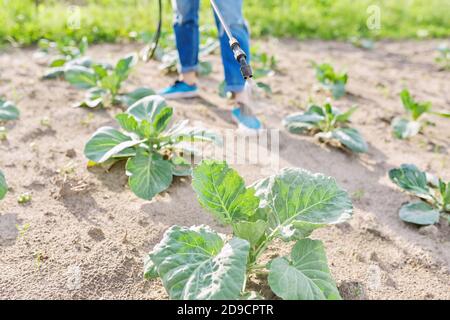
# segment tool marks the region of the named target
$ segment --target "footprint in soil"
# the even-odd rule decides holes
[[[40,191],[46,188],[46,182],[42,179],[34,179],[28,184],[23,185],[23,187],[27,190]]]
[[[37,128],[25,134],[21,139],[22,142],[29,142],[37,139],[44,136],[55,136],[56,132],[54,129],[50,128],[44,128],[46,129],[39,128]]]
[[[90,215],[94,213],[103,213],[107,211],[100,207],[94,198],[91,194],[95,190],[95,186],[81,178],[74,177],[62,180],[58,180],[54,183],[58,188],[52,191],[54,198],[62,203],[67,210],[79,220],[85,220],[95,224],[95,222],[90,219]]]
[[[104,168],[98,167],[90,168],[89,171],[94,175],[96,179],[102,183],[102,186],[106,187],[110,191],[117,193],[122,193],[126,190],[128,183],[128,178],[125,173],[125,161],[122,161],[115,164],[108,170],[102,169]]]
[[[102,230],[103,229],[97,228],[91,228],[90,230],[89,228],[88,234],[92,239],[98,242],[103,241],[105,238],[105,236]]]
[[[9,214],[1,214],[0,217],[0,245],[13,245],[18,235],[18,231],[16,226],[20,223],[19,222],[17,218],[17,214],[7,213]]]

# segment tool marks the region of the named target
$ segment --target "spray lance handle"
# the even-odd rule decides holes
[[[232,33],[217,4],[215,0],[210,0],[212,6],[220,22],[223,27],[226,34],[229,39],[229,43],[232,50],[235,58],[240,65],[240,69],[243,76],[245,80],[249,79],[253,77],[253,73],[251,68],[247,61],[247,56],[241,47],[237,39],[233,37]]]
[[[253,72],[251,67],[247,62],[247,56],[245,52],[242,49],[238,41],[233,37],[232,37],[229,42],[235,58],[240,65],[240,69],[241,73],[245,80],[249,79],[253,77]]]

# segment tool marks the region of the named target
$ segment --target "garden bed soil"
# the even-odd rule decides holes
[[[430,100],[435,107],[450,108],[450,73],[441,71],[434,61],[436,47],[440,41],[379,42],[371,52],[356,48],[350,44],[337,42],[282,40],[259,41],[265,50],[272,49],[279,60],[280,72],[268,80],[274,92],[271,97],[259,97],[257,111],[268,128],[280,129],[280,167],[295,166],[332,176],[351,194],[355,207],[353,219],[346,223],[316,231],[312,237],[323,239],[332,273],[343,296],[348,299],[450,299],[450,229],[444,221],[435,226],[420,228],[402,222],[398,216],[399,206],[411,199],[388,180],[387,171],[404,163],[413,163],[450,181],[450,127],[448,119],[428,118],[436,125],[425,128],[425,133],[405,142],[392,138],[389,121],[403,112],[398,93],[406,86],[418,100]],[[176,179],[172,187],[152,201],[139,200],[128,188],[123,164],[116,165],[108,173],[101,169],[87,170],[83,149],[85,142],[99,126],[116,125],[113,117],[117,109],[92,111],[72,108],[73,104],[83,98],[84,93],[59,80],[42,81],[38,78],[46,69],[33,58],[35,49],[8,49],[0,54],[0,92],[16,102],[21,111],[21,120],[7,124],[8,140],[0,143],[0,166],[9,180],[10,193],[0,204],[0,299],[166,299],[167,295],[159,280],[145,281],[142,276],[143,258],[161,238],[165,230],[173,224],[186,225],[208,224],[222,232],[228,232],[198,205],[189,178]],[[318,89],[310,60],[332,62],[338,69],[349,71],[348,94],[335,105],[345,109],[356,103],[359,107],[353,118],[353,124],[366,138],[370,147],[368,155],[356,156],[318,144],[313,138],[292,135],[283,130],[280,122],[284,116],[304,109],[310,99],[323,103],[327,96]],[[200,82],[201,98],[171,103],[177,119],[187,118],[217,130],[234,128],[229,115],[230,105],[216,93],[223,74],[219,56],[210,56],[215,72]],[[157,62],[140,63],[125,87],[131,89],[141,86],[160,88],[173,81],[175,77],[160,74]],[[141,49],[137,44],[95,45],[88,50],[91,57],[112,62],[127,53]],[[250,183],[266,175],[259,165],[241,165],[236,168]],[[26,205],[19,205],[16,198],[25,191],[31,193],[32,201]],[[273,253],[289,251],[285,244],[278,244]],[[251,287],[263,290],[255,279]]]

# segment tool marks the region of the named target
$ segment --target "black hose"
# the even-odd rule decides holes
[[[159,15],[157,29],[152,41],[147,48],[144,57],[145,61],[148,61],[154,58],[159,42],[161,36],[162,26],[163,21],[162,20],[163,11],[162,0],[158,0],[159,10]]]

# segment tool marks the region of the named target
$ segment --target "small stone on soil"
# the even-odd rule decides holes
[[[74,149],[70,149],[66,151],[66,157],[71,158],[71,159],[76,157],[76,155],[77,155],[75,150]]]
[[[93,239],[96,241],[101,241],[105,239],[105,236],[102,230],[103,229],[97,228],[92,228],[88,231],[88,235]]]
[[[341,295],[344,300],[366,300],[368,299],[364,285],[360,282],[352,281],[343,281],[338,287],[339,291]]]
[[[421,227],[419,230],[419,233],[423,235],[428,236],[437,237],[439,233],[439,229],[435,226],[434,225],[430,225],[430,226]]]

